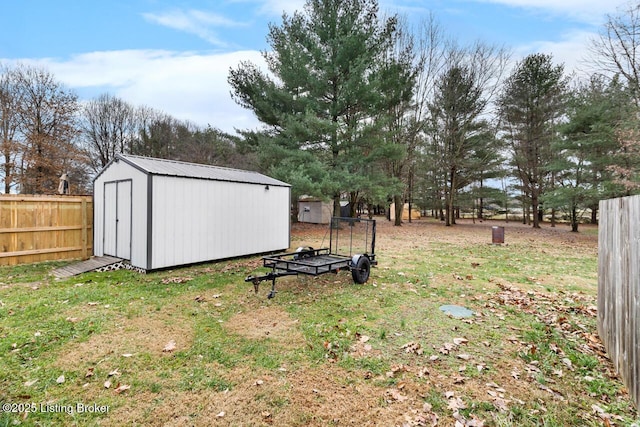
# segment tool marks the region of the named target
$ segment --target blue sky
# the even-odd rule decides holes
[[[84,100],[106,93],[115,95],[135,105],[146,105],[203,126],[208,124],[231,133],[236,129],[254,128],[259,125],[251,113],[239,107],[231,100],[227,78],[229,69],[245,59],[262,65],[260,51],[269,48],[266,39],[269,23],[280,24],[283,10],[289,13],[301,8],[305,0],[55,0],[23,0],[4,2],[0,16],[0,63],[10,65],[18,62],[45,67]],[[616,14],[617,8],[628,4],[623,0],[380,0],[381,11],[405,15],[417,22],[433,13],[449,35],[464,43],[480,40],[512,49],[515,61],[534,52],[549,53],[569,71],[583,67],[588,39],[601,29],[607,14]]]

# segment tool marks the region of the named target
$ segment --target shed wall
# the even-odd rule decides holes
[[[113,162],[113,163],[101,173],[94,183],[94,255],[99,256],[105,255],[104,249],[105,237],[105,226],[107,230],[112,229],[110,224],[105,224],[105,208],[110,207],[105,205],[115,203],[110,193],[105,201],[105,184],[116,182],[131,181],[131,241],[130,264],[147,270],[147,178],[146,174],[123,161]]]
[[[330,223],[333,211],[333,202],[325,202],[318,200],[313,200],[307,201],[301,200],[298,205],[298,221],[307,223],[326,224]]]
[[[152,226],[151,269],[155,269],[192,263],[288,249],[290,242],[289,206],[290,205],[289,187],[270,186],[268,190],[264,185],[160,176],[153,176],[152,193]]]

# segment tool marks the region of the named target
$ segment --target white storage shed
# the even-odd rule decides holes
[[[117,155],[94,179],[94,252],[96,256],[108,255],[128,260],[132,266],[147,271],[169,267],[288,249],[290,244],[290,185],[256,172],[129,155]]]
[[[298,203],[298,222],[321,224],[329,224],[331,220],[333,212],[333,201],[324,201],[320,199],[308,197],[302,197]]]

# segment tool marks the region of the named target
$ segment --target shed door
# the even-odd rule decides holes
[[[132,184],[132,180],[105,183],[104,200],[104,254],[113,256],[124,259],[130,260],[131,254],[131,240],[132,200],[131,196]]]

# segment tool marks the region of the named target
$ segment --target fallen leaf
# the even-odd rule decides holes
[[[429,375],[430,373],[429,371],[425,366],[418,371],[418,376],[419,378],[423,378]]]
[[[59,384],[61,384],[65,382],[65,377],[66,376],[62,375],[58,377],[56,381]]]
[[[460,409],[466,409],[467,407],[466,403],[459,397],[453,397],[448,400],[448,408],[454,411],[456,411]]]
[[[456,384],[464,384],[466,380],[466,377],[458,375],[453,378],[453,383]]]
[[[409,342],[400,348],[404,349],[406,353],[414,353],[418,355],[422,355],[423,354],[423,350],[420,344],[418,343],[413,342]]]
[[[121,384],[123,385],[118,385],[118,387],[113,391],[117,394],[120,394],[124,392],[129,389],[130,389],[130,385]]]
[[[387,393],[395,400],[399,402],[402,402],[408,400],[408,397],[405,396],[401,394],[399,390],[393,389],[389,390],[387,390]]]
[[[509,401],[502,398],[497,397],[493,399],[493,404],[495,408],[502,412],[506,412],[510,410],[507,404]]]
[[[24,383],[25,386],[28,387],[29,387],[35,384],[38,380],[39,379],[34,379],[36,380],[31,380]]]
[[[171,352],[175,350],[176,348],[176,344],[174,340],[170,340],[165,346],[162,351],[165,352]]]
[[[108,389],[110,388],[112,384],[111,381],[107,380],[108,381],[105,381],[103,385],[104,385],[104,388]]]
[[[468,340],[464,338],[460,337],[458,338],[454,338],[453,340],[454,344],[459,345],[457,346],[468,343]]]
[[[108,375],[109,377],[113,376],[117,376],[121,374],[120,373],[118,368],[115,368],[117,369],[111,371],[111,373],[110,371]]]
[[[89,368],[86,374],[85,373],[85,378],[88,378],[93,376],[94,374],[94,368]]]
[[[225,416],[225,413],[226,412],[223,411],[219,412],[216,416],[216,417],[221,418]]]

